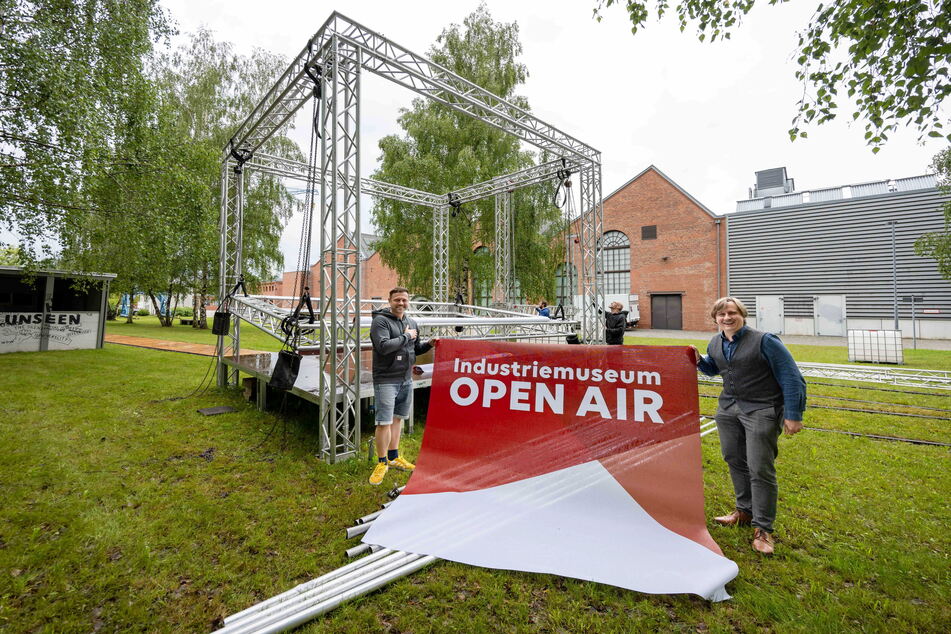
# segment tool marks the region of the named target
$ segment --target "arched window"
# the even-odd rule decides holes
[[[492,269],[492,264],[491,255],[486,245],[475,248],[474,253],[472,271],[472,304],[480,306],[489,306],[491,302],[492,286],[492,281],[490,277]],[[486,272],[480,276],[479,272]]]
[[[603,294],[621,294],[628,295],[630,291],[630,241],[624,233],[619,231],[608,231],[603,234],[601,241],[603,268],[600,281]]]
[[[577,271],[575,266],[570,264],[562,263],[557,267],[555,280],[556,286],[556,298],[555,305],[559,304],[566,307],[573,307],[574,297],[577,293]]]

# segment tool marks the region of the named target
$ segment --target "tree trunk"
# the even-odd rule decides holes
[[[157,315],[161,326],[164,327],[170,326],[172,324],[166,322],[166,318],[162,313],[160,304],[156,297],[154,293],[150,290],[147,294],[151,301],[156,315]]]
[[[129,296],[129,306],[126,321],[127,324],[132,324],[135,311],[134,307],[135,299],[135,295],[134,291],[130,291]],[[120,301],[121,303],[121,296]]]
[[[193,326],[202,329],[207,329],[207,318],[205,308],[207,304],[207,296],[208,274],[207,269],[203,269],[200,274],[199,278],[200,280],[199,293],[197,297],[196,307],[194,316],[195,320]]]

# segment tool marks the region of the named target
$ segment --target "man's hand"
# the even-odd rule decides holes
[[[693,350],[694,354],[694,364],[698,363],[702,356],[697,347],[692,344],[688,346]]]
[[[416,329],[406,328],[405,333],[409,335],[410,339],[410,340],[414,340],[418,337],[418,333]]]
[[[803,429],[802,421],[795,421],[788,419],[784,419],[784,433],[791,436],[799,432]]]
[[[434,348],[436,347],[439,341],[439,339],[437,338],[431,338],[429,341],[430,345]]]

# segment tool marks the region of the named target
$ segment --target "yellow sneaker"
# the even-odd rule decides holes
[[[402,457],[397,457],[396,459],[389,461],[389,465],[395,469],[403,471],[412,471],[415,469],[415,465],[406,460]]]
[[[389,467],[386,462],[378,462],[369,479],[369,483],[372,485],[380,485],[388,471]]]

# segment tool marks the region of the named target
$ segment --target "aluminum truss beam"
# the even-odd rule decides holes
[[[219,302],[226,298],[229,291],[235,287],[242,273],[243,239],[243,170],[241,165],[232,159],[222,163],[221,192],[219,275]],[[238,385],[238,371],[225,365],[222,360],[228,356],[234,356],[240,353],[240,322],[236,319],[227,335],[219,336],[217,375],[217,385],[221,387]]]
[[[814,378],[824,378],[922,388],[945,389],[951,389],[951,372],[938,370],[916,369],[905,368],[899,369],[833,364],[805,363],[797,363],[798,367],[804,376]],[[703,375],[698,375],[700,380],[708,382],[722,382],[721,377],[707,377]]]
[[[361,178],[360,183],[363,193],[388,199],[417,204],[429,207],[435,207],[445,204],[446,198],[435,194],[368,178]],[[305,181],[309,180],[307,164],[300,161],[259,153],[245,165],[250,169],[287,178]],[[321,185],[318,179],[314,186]]]
[[[418,321],[422,337],[447,337],[469,339],[499,339],[564,341],[565,337],[574,333],[578,322],[542,319],[520,313],[477,306],[446,303],[427,303],[425,311],[410,311],[411,315]],[[296,298],[280,298],[257,296],[246,297],[238,296],[231,300],[231,313],[283,342],[284,336],[280,328],[281,321],[293,312],[291,306],[296,305]],[[322,333],[331,329],[331,322],[317,320],[312,325],[303,320],[298,326],[300,337],[299,350],[317,350],[326,347],[328,356],[331,351],[330,344],[322,338]],[[381,307],[381,301],[363,300],[360,304],[360,312],[356,321],[364,327],[369,327],[372,311]],[[315,298],[314,302],[321,304],[320,298]],[[284,308],[276,303],[285,303]]]
[[[485,181],[452,192],[456,200],[461,203],[477,200],[505,192],[510,192],[531,185],[555,179],[559,171],[566,168],[574,171],[589,163],[570,159],[558,159]]]
[[[603,217],[601,191],[601,165],[592,163],[583,167],[579,174],[580,186],[580,203],[581,217],[579,225],[581,261],[582,327],[583,340],[587,343],[604,343],[604,329],[605,310],[603,290],[600,282],[603,275],[602,249]]]
[[[321,455],[331,463],[358,453],[360,442],[360,264],[361,242],[359,138],[360,49],[335,36],[330,40],[329,53],[323,66],[320,112],[321,183],[320,230],[321,240],[319,320],[322,326],[321,339],[326,344],[320,347],[322,403],[320,409]],[[339,407],[334,396],[340,392]]]
[[[308,73],[324,60],[324,51],[333,39],[351,45],[352,49],[362,49],[362,68],[403,86],[416,93],[486,122],[543,150],[600,163],[600,152],[539,119],[530,113],[476,85],[462,77],[340,14],[334,12],[233,136],[233,147],[255,151],[294,115],[310,95],[312,84]]]
[[[450,209],[449,205],[442,205],[433,209],[433,301],[444,301],[449,299],[449,246],[448,242]]]
[[[481,120],[562,159],[455,191],[455,202],[475,200],[545,180],[569,164],[588,177],[582,209],[594,209],[596,213],[581,216],[582,232],[590,237],[581,259],[592,272],[584,278],[585,298],[593,300],[584,321],[585,341],[598,342],[604,337],[593,308],[601,305],[598,284],[598,240],[600,233],[600,153],[511,103],[335,12],[295,59],[236,132],[224,152],[222,185],[220,297],[225,298],[242,273],[243,182],[240,168],[254,156],[251,166],[288,178],[302,178],[312,186],[317,184],[307,165],[256,153],[269,138],[286,125],[303,104],[319,92],[321,105],[313,134],[320,133],[320,224],[321,244],[317,335],[312,328],[302,345],[313,344],[320,349],[324,370],[322,395],[341,395],[339,407],[328,400],[321,409],[322,455],[332,461],[355,453],[359,444],[360,307],[360,200],[362,192],[433,208],[434,299],[448,299],[448,198],[359,177],[359,101],[361,68],[379,75],[450,108]],[[222,357],[240,350],[239,321],[235,320],[234,332],[219,340],[219,385],[236,383],[238,371],[226,369]],[[274,316],[238,299],[231,308],[236,315],[274,334]],[[487,337],[502,336],[498,326],[481,334]],[[535,337],[562,336],[539,330]]]
[[[512,196],[511,192],[502,192],[495,195],[495,282],[494,286],[496,302],[508,307],[515,301],[513,294],[512,255],[512,212],[511,208]]]

